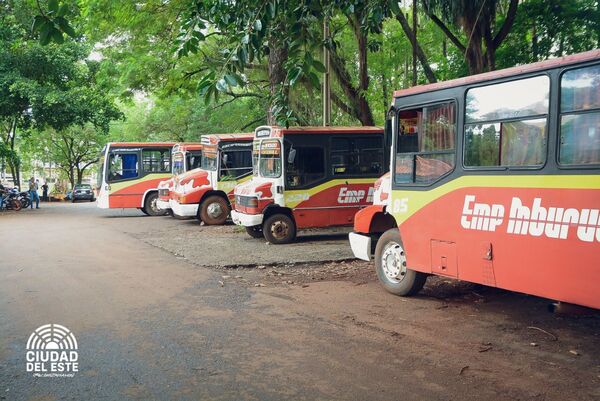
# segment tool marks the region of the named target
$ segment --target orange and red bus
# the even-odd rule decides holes
[[[390,197],[380,209],[373,207],[359,212],[355,219],[355,232],[349,236],[356,257],[371,259],[372,240],[377,239],[374,253],[376,273],[385,289],[397,295],[413,295],[422,287],[428,275],[434,274],[600,309],[600,126],[600,49],[590,52],[440,83],[421,86],[395,92],[391,111],[393,139]]]
[[[239,183],[250,178],[252,171],[252,133],[245,133],[241,134],[216,134],[203,136],[201,140],[202,147],[202,154],[201,167],[176,176],[175,188],[171,191],[170,205],[173,215],[180,217],[196,217],[205,224],[210,225],[224,224],[227,219],[234,202],[233,189]]]
[[[100,208],[137,208],[149,215],[159,215],[163,213],[157,206],[158,194],[158,183],[171,175],[171,153],[174,143],[168,142],[153,143],[118,142],[106,144],[100,155],[97,186],[98,193],[96,205]]]
[[[256,238],[264,237],[272,244],[288,243],[294,240],[298,229],[351,225],[357,210],[371,204],[375,180],[387,170],[389,163],[389,151],[383,129],[375,127],[293,127],[287,128],[263,126],[256,129],[253,147],[254,169],[253,179],[237,186],[235,190],[236,202],[231,218],[235,223],[246,227],[247,233]]]
[[[162,181],[158,184],[158,191],[159,197],[157,201],[157,207],[165,213],[171,210],[169,202],[170,198],[170,193],[175,184],[175,177],[187,171],[199,168],[201,164],[202,152],[202,144],[198,143],[177,143],[172,150],[172,175],[169,179]]]

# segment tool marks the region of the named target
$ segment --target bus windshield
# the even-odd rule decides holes
[[[201,159],[201,165],[202,169],[210,171],[217,171],[217,162],[218,150],[216,146],[211,146],[205,145],[203,149],[203,155]]]
[[[200,151],[189,151],[191,152],[187,152],[186,157],[187,171],[192,170],[201,167],[202,152]]]
[[[175,152],[173,155],[173,175],[178,175],[186,171],[185,170],[184,156],[183,152]]]
[[[277,178],[281,176],[282,167],[281,158],[281,145],[279,141],[275,139],[276,140],[264,140],[261,142],[259,156],[259,175],[266,178]]]
[[[105,158],[104,149],[103,149],[99,157],[97,168],[96,177],[97,175],[97,186],[96,186],[98,189],[102,187],[103,180],[104,176],[104,168]]]

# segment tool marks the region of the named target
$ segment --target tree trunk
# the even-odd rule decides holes
[[[351,19],[353,23],[354,32],[357,42],[359,58],[359,76],[358,101],[358,105],[359,119],[363,125],[370,126],[374,125],[374,121],[371,109],[365,96],[366,92],[369,88],[368,61],[368,51],[367,47],[368,41],[367,35],[361,30],[360,24],[356,16]]]
[[[418,42],[414,36],[411,28],[409,24],[407,19],[401,11],[400,13],[396,15],[396,19],[400,24],[405,34],[409,39],[414,50],[416,50],[417,57],[422,67],[427,80],[431,83],[437,82],[435,75],[429,64],[428,60],[426,56]],[[406,68],[406,72],[408,75],[408,68]]]
[[[414,41],[418,43],[417,30],[417,0],[413,0],[412,15],[412,25],[413,23],[412,29]],[[413,51],[412,54],[412,85],[415,86],[417,85],[417,51],[416,46],[412,46]]]
[[[532,46],[531,44],[532,56],[533,60],[531,61],[538,61],[538,51],[539,53],[538,40],[537,29],[535,21],[533,22],[532,31]]]
[[[381,76],[382,88],[382,97],[384,114],[384,118],[386,117],[388,108],[390,103],[389,104],[390,100],[388,96],[388,86],[387,79],[384,72]]]
[[[75,182],[75,175],[74,166],[69,166],[69,171],[68,175],[69,181],[71,185],[71,188],[74,188]]]
[[[268,71],[269,87],[271,100],[267,106],[267,124],[272,125],[276,125],[276,119],[273,112],[273,101],[284,83],[287,75],[285,70],[284,65],[288,57],[287,49],[278,40],[271,38],[269,42],[270,51],[268,58]],[[288,93],[288,88],[283,88],[286,98]]]
[[[9,163],[11,167],[11,173],[13,176],[13,185],[20,187],[21,178],[20,175],[20,165],[19,161],[14,157]],[[15,116],[13,121],[10,139],[10,149],[14,156],[16,132],[18,120]]]

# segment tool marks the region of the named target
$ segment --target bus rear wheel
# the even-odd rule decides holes
[[[413,295],[420,291],[426,282],[427,275],[407,268],[406,263],[406,256],[398,229],[392,229],[387,231],[382,235],[377,243],[375,253],[375,266],[377,275],[380,282],[387,291],[393,294],[401,296],[408,296]]]
[[[272,244],[286,244],[292,242],[296,237],[296,226],[293,220],[288,216],[284,214],[276,214],[267,218],[263,226],[263,232],[265,239]]]
[[[251,226],[249,227],[245,227],[247,233],[253,238],[255,238],[260,239],[258,238],[263,238],[264,236],[263,230],[261,226]]]
[[[143,212],[150,216],[162,216],[166,214],[166,211],[159,208],[157,203],[158,199],[158,192],[154,192],[149,194],[146,198],[144,205]]]
[[[220,196],[213,195],[205,199],[200,205],[199,216],[201,221],[202,221],[207,225],[221,225],[225,223],[229,214],[230,210],[228,202],[224,198]]]

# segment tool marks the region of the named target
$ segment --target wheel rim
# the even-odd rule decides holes
[[[151,210],[155,213],[158,213],[159,211],[157,203],[158,198],[157,197],[153,197],[155,198],[151,199],[150,206]]]
[[[405,278],[407,269],[406,266],[406,258],[405,253],[401,246],[397,243],[392,241],[386,244],[382,253],[381,264],[385,278],[392,283],[400,283]]]
[[[289,231],[289,226],[286,222],[279,220],[280,221],[275,221],[271,226],[270,230],[273,237],[278,240],[284,239],[288,235]]]
[[[218,218],[222,215],[223,211],[223,210],[220,204],[216,202],[209,204],[207,208],[207,214],[212,218]]]

